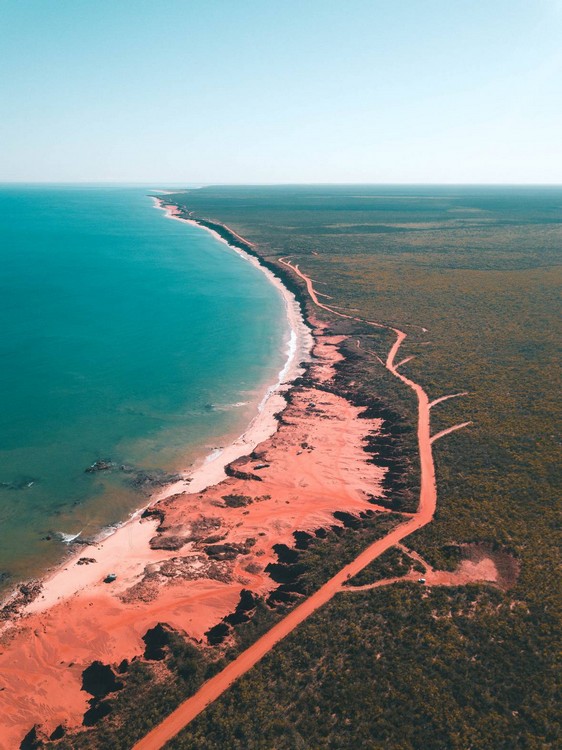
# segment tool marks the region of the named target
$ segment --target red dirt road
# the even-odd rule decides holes
[[[214,677],[202,685],[198,692],[185,701],[162,722],[134,746],[132,750],[157,750],[162,747],[258,662],[277,644],[313,613],[332,599],[340,590],[345,581],[356,574],[387,550],[430,522],[435,512],[437,496],[430,430],[430,406],[428,397],[423,388],[399,372],[394,362],[406,334],[398,329],[374,322],[368,322],[373,326],[393,331],[396,335],[396,339],[388,354],[385,364],[387,369],[415,392],[418,400],[418,442],[421,468],[419,508],[416,514],[394,529],[385,537],[373,543],[350,563],[343,568],[315,593],[297,607]],[[361,319],[337,311],[319,301],[311,280],[295,265],[280,258],[282,264],[292,269],[306,284],[309,295],[317,306],[341,317],[357,320]]]

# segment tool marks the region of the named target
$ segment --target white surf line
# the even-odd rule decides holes
[[[262,272],[274,287],[280,291],[284,302],[290,331],[290,337],[288,345],[288,358],[283,368],[279,374],[279,380],[267,390],[266,395],[259,406],[260,412],[269,396],[281,391],[281,386],[287,385],[299,375],[290,372],[292,365],[297,365],[296,361],[299,356],[306,361],[310,356],[313,344],[312,336],[308,327],[305,322],[300,305],[294,295],[274,272],[262,263],[261,259],[230,243],[215,230],[192,218],[187,218],[174,214],[175,204],[167,204],[164,199],[153,197],[156,208],[163,210],[167,218],[180,221],[199,228],[209,233],[217,240]],[[225,224],[221,224],[216,226],[221,226],[242,243],[252,247],[256,246],[251,242],[245,239]]]
[[[436,399],[429,404],[429,409],[449,399],[469,395],[469,392],[460,392],[454,394],[446,395]]]
[[[230,244],[216,232],[195,221],[174,215],[172,206],[166,203],[164,198],[152,197],[155,208],[163,211],[166,218],[193,225],[208,232],[244,259],[260,269],[274,286],[281,292],[289,325],[289,338],[286,345],[287,357],[275,383],[266,388],[265,395],[257,406],[256,413],[243,433],[219,450],[215,449],[208,454],[200,457],[192,468],[182,473],[182,479],[151,495],[145,504],[134,511],[120,523],[103,528],[90,545],[82,548],[40,577],[44,586],[42,598],[36,599],[22,608],[20,614],[46,610],[55,603],[68,598],[93,583],[87,574],[68,590],[59,595],[57,582],[66,569],[73,569],[80,557],[101,550],[100,545],[116,544],[118,538],[126,534],[130,536],[133,525],[140,523],[140,517],[146,508],[151,507],[175,492],[184,492],[187,484],[191,492],[198,492],[225,479],[224,467],[238,458],[249,453],[258,445],[275,433],[279,424],[274,414],[286,405],[285,391],[302,371],[301,362],[309,360],[313,342],[312,335],[304,320],[301,308],[293,293],[289,291],[280,278],[259,262],[257,258]],[[0,600],[0,607],[7,606],[18,594],[20,586],[16,586],[6,598]],[[14,625],[13,620],[6,620],[0,627],[0,633]]]
[[[466,421],[468,422],[461,423],[445,429],[430,438],[430,443],[432,444],[439,439],[455,431],[465,427],[473,423],[470,421]]]

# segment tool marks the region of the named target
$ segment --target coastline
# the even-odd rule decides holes
[[[101,542],[82,549],[50,576],[34,599],[19,607],[0,633],[0,671],[4,671],[6,689],[0,693],[0,711],[6,718],[4,735],[16,744],[37,721],[47,735],[61,725],[70,730],[78,729],[91,702],[83,689],[83,672],[94,662],[117,665],[144,658],[147,632],[161,624],[176,631],[197,647],[205,648],[247,595],[272,603],[279,583],[269,571],[281,560],[282,550],[294,547],[297,533],[312,537],[317,531],[344,527],[351,516],[365,523],[389,513],[385,485],[390,470],[371,457],[379,454],[384,416],[370,413],[368,404],[336,386],[337,367],[345,358],[339,348],[348,337],[335,331],[308,310],[305,297],[289,288],[301,289],[297,283],[283,283],[269,267],[269,272],[302,325],[297,331],[312,349],[305,376],[291,386],[301,369],[295,346],[291,363],[284,368],[248,429],[219,454],[213,453],[186,478],[155,494],[148,509],[136,515]],[[226,226],[180,218],[216,233],[226,245],[247,244]],[[108,585],[104,578],[113,571],[118,577]]]
[[[302,363],[308,360],[314,344],[314,339],[295,296],[272,271],[261,263],[258,258],[231,244],[214,230],[196,221],[176,215],[174,206],[165,204],[164,199],[153,197],[154,207],[164,211],[165,217],[196,226],[208,232],[245,260],[261,270],[282,297],[289,326],[289,340],[287,344],[287,358],[275,382],[267,386],[265,393],[257,405],[257,412],[243,432],[219,449],[215,449],[196,460],[191,470],[184,473],[181,480],[170,484],[152,494],[146,503],[134,511],[118,526],[102,529],[90,545],[81,545],[72,551],[58,564],[33,580],[19,583],[0,600],[0,612],[8,610],[9,614],[0,625],[0,636],[29,614],[42,612],[87,588],[99,583],[100,571],[89,565],[79,565],[79,559],[102,556],[108,567],[123,569],[123,558],[127,554],[127,576],[137,576],[155,554],[144,555],[149,539],[154,534],[155,524],[141,519],[144,512],[170,497],[183,492],[200,492],[227,479],[226,467],[251,451],[274,434],[278,427],[277,415],[288,405],[284,395],[303,371]],[[33,589],[32,600],[20,601],[22,588]]]
[[[175,220],[204,230],[262,272],[273,286],[278,290],[283,300],[289,328],[290,336],[287,346],[287,360],[278,375],[277,381],[267,387],[264,395],[257,406],[258,412],[251,421],[246,430],[218,453],[214,450],[196,462],[193,470],[185,476],[190,478],[189,487],[190,492],[197,492],[226,478],[225,467],[274,433],[277,428],[276,414],[286,406],[286,400],[281,394],[287,391],[293,381],[303,373],[302,363],[310,359],[311,352],[315,343],[312,333],[303,316],[300,305],[294,293],[287,288],[281,279],[255,256],[230,243],[216,231],[202,223],[193,219],[186,219],[179,215],[176,207],[165,203],[163,198],[153,197],[154,207],[164,212],[166,218]],[[178,491],[183,482],[179,482],[169,486],[152,498],[149,506]],[[251,245],[241,237],[237,238],[246,245]]]

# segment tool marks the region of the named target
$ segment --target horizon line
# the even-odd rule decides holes
[[[356,182],[352,181],[347,182],[229,182],[214,181],[189,183],[161,180],[134,181],[102,180],[78,180],[74,181],[62,180],[0,180],[0,185],[88,185],[140,186],[145,187],[151,184],[174,186],[180,186],[186,189],[194,189],[202,187],[296,187],[349,186],[375,186],[379,187],[394,186],[414,187],[418,186],[445,187],[562,187],[562,182],[430,182],[374,182],[366,181]]]

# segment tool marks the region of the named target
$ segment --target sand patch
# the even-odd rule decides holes
[[[0,748],[16,748],[26,732],[38,721],[50,732],[62,721],[79,726],[90,696],[80,690],[82,671],[95,659],[111,664],[143,654],[142,636],[159,622],[164,622],[195,639],[203,639],[206,631],[235,609],[243,587],[264,596],[276,586],[265,570],[268,563],[277,561],[274,544],[294,545],[293,531],[309,531],[338,523],[332,514],[339,510],[355,513],[374,508],[369,497],[381,495],[385,470],[373,465],[364,449],[368,435],[380,429],[380,419],[357,419],[363,410],[334,393],[308,387],[294,389],[277,432],[247,457],[236,461],[236,475],[198,493],[178,492],[156,504],[157,515],[136,521],[128,530],[108,538],[94,550],[97,563],[89,565],[68,564],[51,583],[44,596],[50,597],[48,608],[40,597],[18,626],[5,634],[0,660],[1,685],[0,708],[4,725]],[[165,537],[173,537],[181,548],[158,548]],[[119,575],[115,583],[107,584],[102,580],[110,569]],[[333,356],[334,347],[329,343],[322,356]]]

